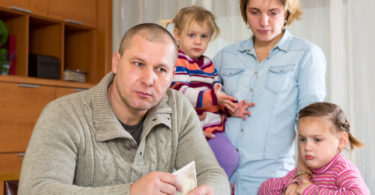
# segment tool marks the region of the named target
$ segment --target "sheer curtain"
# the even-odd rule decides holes
[[[375,76],[372,76],[375,72],[375,56],[373,52],[375,48],[375,14],[373,10],[375,6],[375,1],[371,0],[301,0],[304,13],[301,20],[287,28],[295,35],[309,40],[320,46],[326,54],[327,60],[327,101],[334,102],[342,107],[351,121],[352,133],[367,145],[362,149],[355,149],[352,153],[346,152],[346,154],[358,167],[371,191],[375,191],[375,141],[375,100]],[[249,38],[251,34],[243,22],[239,10],[239,0],[117,0],[113,0],[113,51],[117,51],[122,35],[129,27],[142,22],[153,22],[158,23],[162,19],[172,19],[179,9],[191,5],[198,5],[210,10],[216,15],[218,24],[221,28],[221,35],[209,45],[206,55],[212,58],[217,51],[229,44]],[[172,31],[173,26],[167,28]]]

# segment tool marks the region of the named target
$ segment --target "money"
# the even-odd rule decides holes
[[[177,192],[177,195],[185,195],[189,192],[197,187],[197,182],[195,165],[195,161],[192,161],[180,169],[174,172],[173,174],[176,175],[179,180],[182,184],[182,192]]]

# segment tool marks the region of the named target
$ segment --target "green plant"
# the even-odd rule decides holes
[[[7,28],[5,24],[1,19],[0,22],[0,47],[4,44],[6,43],[8,36],[8,32]]]
[[[9,66],[9,64],[7,60],[7,49],[2,47],[6,42],[8,38],[8,32],[7,28],[5,24],[1,19],[0,21],[0,74],[8,74]]]

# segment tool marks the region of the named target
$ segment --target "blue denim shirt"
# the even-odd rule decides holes
[[[226,93],[235,97],[240,101],[245,99],[248,102],[254,102],[255,106],[250,108],[251,116],[244,120],[234,117],[229,117],[226,122],[225,132],[233,144],[238,149],[240,156],[240,162],[238,171],[246,170],[239,174],[251,176],[251,171],[247,171],[250,161],[259,161],[268,159],[275,159],[292,158],[294,154],[294,141],[296,134],[296,128],[297,114],[300,109],[311,103],[324,100],[326,93],[325,81],[326,63],[325,57],[321,49],[313,43],[307,41],[293,36],[286,30],[282,38],[270,52],[269,56],[260,62],[257,59],[252,38],[229,46],[217,53],[213,60],[219,74],[219,78],[223,84],[223,88]],[[266,166],[263,171],[262,177],[268,177],[275,176],[274,170],[268,170]],[[283,176],[289,171],[285,169],[285,173],[279,173],[279,176]],[[279,166],[284,166],[281,162]]]

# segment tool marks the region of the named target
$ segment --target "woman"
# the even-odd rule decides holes
[[[235,194],[256,194],[261,183],[265,180],[272,177],[281,177],[294,168],[294,143],[296,132],[295,128],[298,111],[311,103],[324,100],[326,94],[325,81],[326,61],[322,50],[311,42],[295,37],[284,28],[300,18],[301,12],[299,0],[240,0],[240,8],[243,19],[254,34],[251,38],[229,46],[220,51],[215,57],[213,61],[217,68],[225,93],[235,97],[238,101],[245,100],[256,104],[250,110],[252,114],[244,121],[239,118],[229,117],[226,122],[226,134],[240,154],[240,161],[238,169],[231,177],[231,181],[234,185]]]

